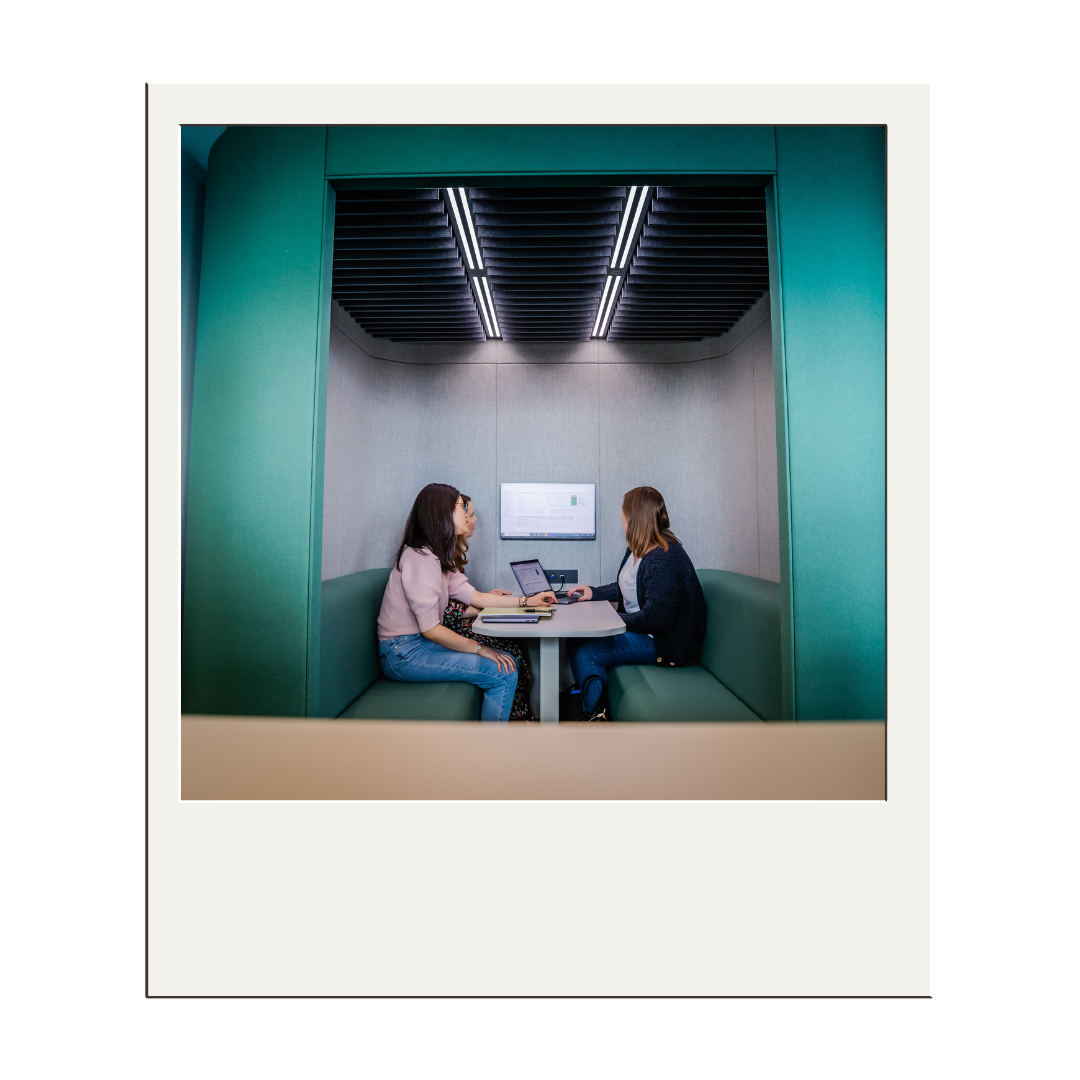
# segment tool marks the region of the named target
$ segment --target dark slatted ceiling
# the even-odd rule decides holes
[[[439,189],[417,189],[338,192],[336,206],[332,296],[371,335],[396,341],[457,340],[485,341],[485,334]]]
[[[586,188],[471,188],[469,197],[503,339],[511,340],[585,341],[591,335],[627,191],[625,187],[594,187]]]
[[[688,341],[723,334],[768,290],[768,264],[763,190],[749,187],[660,187],[652,190],[605,336],[612,341]],[[625,187],[467,189],[480,249],[504,340],[585,341],[591,337],[629,189]],[[373,336],[400,341],[486,340],[460,246],[469,240],[455,234],[454,220],[439,188],[338,192],[333,267],[333,297]]]
[[[769,289],[769,278],[764,195],[762,188],[716,187],[657,187],[653,193],[638,243],[606,337],[613,341],[685,341],[723,334]]]

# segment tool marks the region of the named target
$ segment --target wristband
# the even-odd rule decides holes
[[[480,655],[482,651],[483,646],[482,643],[478,643],[478,647],[477,650],[476,655]]]
[[[524,607],[527,605],[528,597],[523,595],[519,601],[519,606]]]

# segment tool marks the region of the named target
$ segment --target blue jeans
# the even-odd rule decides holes
[[[419,634],[401,636],[379,642],[380,668],[387,679],[406,682],[469,682],[484,690],[480,720],[508,722],[518,677],[517,669],[507,673],[501,672],[493,661],[475,654],[455,652],[428,640]]]
[[[648,635],[628,631],[623,634],[609,637],[581,639],[571,653],[570,662],[578,686],[583,688],[585,678],[591,674],[597,674],[606,684],[608,667],[624,664],[644,664],[655,665],[656,655],[653,638]],[[587,699],[583,696],[581,705],[585,711],[591,713],[595,708],[604,687],[598,687]]]

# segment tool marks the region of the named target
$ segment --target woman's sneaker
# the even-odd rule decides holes
[[[606,683],[597,674],[589,674],[583,681],[581,687],[581,699],[583,706],[586,700],[596,698],[585,718],[591,718],[601,712],[607,705]]]

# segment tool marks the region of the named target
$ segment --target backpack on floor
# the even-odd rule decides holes
[[[607,707],[607,686],[596,674],[590,674],[585,679],[582,688],[574,687],[560,692],[560,722],[573,721],[588,721],[591,716]],[[590,684],[591,679],[601,683],[601,692],[596,705],[592,713],[586,712],[582,705],[582,689]]]
[[[559,692],[559,722],[566,722],[588,720],[588,715],[584,711],[581,704],[581,697],[580,688],[574,686]]]

